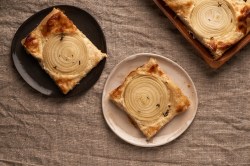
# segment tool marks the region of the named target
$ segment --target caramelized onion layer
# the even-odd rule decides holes
[[[155,77],[149,76],[140,76],[138,77],[133,79],[127,86],[125,90],[124,95],[125,104],[127,108],[127,111],[135,118],[141,121],[144,121],[144,124],[148,122],[149,123],[159,119],[167,109],[168,105],[170,96],[169,95],[169,91],[166,86],[162,81]]]
[[[207,38],[213,38],[226,40],[227,37],[230,37],[231,31],[232,33],[234,29],[236,24],[234,23],[236,22],[235,15],[230,4],[227,2],[223,0],[204,0],[200,1],[197,1],[197,2],[192,12],[191,17],[191,25],[194,29],[198,35],[203,36]]]
[[[54,73],[66,75],[72,75],[77,74],[85,69],[88,59],[88,54],[87,49],[82,40],[81,36],[76,34],[72,35],[66,35],[60,34],[62,35],[51,36],[48,40],[44,47],[43,52],[44,66],[49,70]]]

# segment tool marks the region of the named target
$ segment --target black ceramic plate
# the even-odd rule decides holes
[[[27,36],[40,22],[47,14],[51,12],[54,7],[61,9],[86,36],[103,52],[106,53],[107,51],[105,37],[103,33],[101,28],[96,20],[90,14],[83,10],[73,6],[61,5],[47,8],[35,14],[26,20],[20,27],[17,31],[14,37],[12,42],[11,53],[13,60],[15,66],[17,70],[22,77],[31,87],[45,95],[52,96],[64,96],[54,82],[44,70],[40,66],[36,59],[35,59],[30,55],[27,54],[25,50],[21,44],[21,40]],[[70,96],[85,92],[94,85],[100,76],[105,65],[106,59],[103,59],[86,77],[82,79],[80,83],[71,91],[66,96]]]

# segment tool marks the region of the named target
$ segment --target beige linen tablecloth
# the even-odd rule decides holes
[[[0,0],[0,165],[46,165],[59,166],[64,165],[68,166],[83,165],[105,165],[122,166],[129,165],[133,166],[142,165],[146,166],[175,165],[250,165],[250,45],[246,46],[231,60],[218,70],[213,70],[208,67],[176,29],[151,0],[49,0],[21,0]],[[141,148],[126,143],[115,135],[106,124],[102,113],[101,100],[104,84],[109,74],[116,64],[130,55],[143,52],[149,52],[162,55],[175,61],[187,71],[195,83],[198,92],[199,102],[198,112],[192,124],[185,133],[171,143],[155,148]],[[60,4],[74,5],[87,11],[95,17],[103,28],[106,38],[109,56],[104,70],[99,80],[87,93],[71,98],[52,98],[44,96],[30,87],[17,72],[11,59],[10,51],[12,38],[19,27],[26,19],[35,13],[47,7]]]

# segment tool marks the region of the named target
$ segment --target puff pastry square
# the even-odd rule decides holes
[[[250,0],[163,0],[177,15],[187,27],[194,36],[196,38],[206,47],[209,49],[215,59],[220,58],[228,49],[239,41],[250,32]]]
[[[145,136],[148,140],[157,134],[160,129],[172,120],[178,114],[187,110],[190,104],[189,99],[184,95],[180,89],[160,68],[155,58],[150,58],[149,61],[142,66],[133,71],[129,73],[124,82],[110,93],[110,99],[121,109],[126,112],[129,117]]]
[[[73,23],[61,10],[54,8],[40,23],[28,36],[21,41],[22,45],[25,47],[26,51],[39,61],[41,66],[55,82],[62,92],[66,94],[76,86],[82,78],[86,76],[103,58],[107,57],[107,55],[99,50]]]

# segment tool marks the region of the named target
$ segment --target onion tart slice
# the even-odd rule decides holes
[[[21,41],[22,45],[25,47],[26,51],[38,60],[41,66],[49,75],[52,78],[63,93],[66,94],[76,86],[80,81],[84,77],[104,58],[108,56],[99,50],[73,23],[61,10],[54,8],[41,22],[33,31],[28,34],[28,36]]]
[[[142,133],[146,136],[147,140],[151,139],[161,128],[172,120],[178,114],[187,110],[190,104],[189,100],[182,92],[172,80],[161,70],[155,59],[151,58],[147,63],[133,71],[126,77],[124,82],[110,93],[110,99],[120,108],[126,112],[135,125],[140,129]]]

